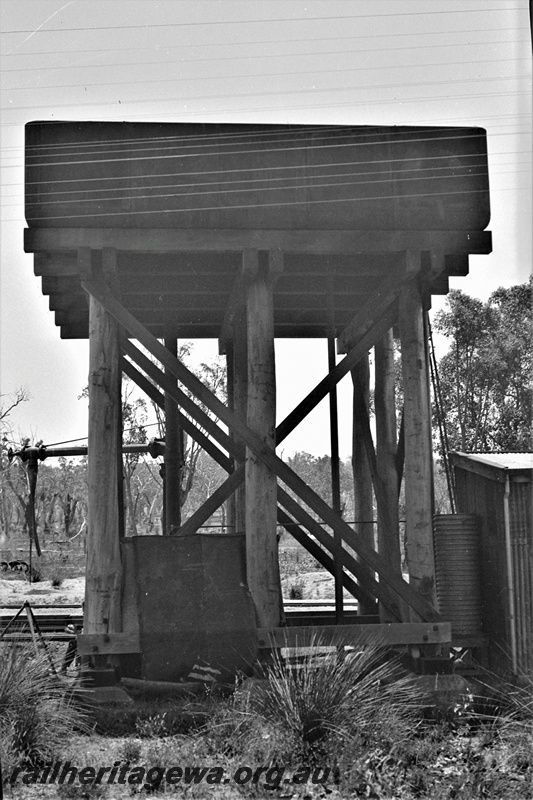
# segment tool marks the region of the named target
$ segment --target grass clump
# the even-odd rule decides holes
[[[57,676],[50,672],[50,663],[45,653],[36,654],[30,647],[15,646],[8,647],[2,652],[0,660],[0,760],[3,766],[3,779],[7,780],[16,766],[40,766],[56,758],[74,731],[87,732],[90,728],[88,714],[77,701],[75,694],[63,685]]]
[[[276,650],[271,665],[266,669],[267,684],[256,700],[259,713],[278,727],[292,739],[301,758],[338,752],[339,745],[371,747],[374,742],[382,745],[387,738],[396,741],[410,735],[420,718],[421,694],[414,680],[401,669],[398,659],[389,653],[378,643],[348,651],[341,647],[325,648],[316,640],[298,664],[289,664]]]

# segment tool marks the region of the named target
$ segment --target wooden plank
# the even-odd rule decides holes
[[[282,648],[287,647],[296,648],[342,644],[347,645],[388,645],[441,644],[451,643],[451,622],[439,623],[395,623],[331,626],[309,626],[265,628],[258,628],[258,642],[260,648]]]
[[[73,228],[32,228],[24,229],[24,252],[75,250],[82,246],[97,249],[113,247],[120,251],[131,251],[139,253],[216,252],[240,252],[247,247],[266,249],[280,249],[284,251],[315,254],[348,253],[400,252],[408,249],[427,250],[435,249],[448,253],[488,254],[492,249],[491,231],[395,230],[289,230],[269,229],[261,230],[223,229],[211,230],[207,229]]]
[[[79,655],[87,655],[141,653],[141,647],[138,632],[119,632],[117,633],[83,634],[77,635],[77,646]]]
[[[227,426],[235,431],[257,457],[264,461],[315,513],[334,529],[339,525],[342,537],[355,541],[354,548],[380,576],[381,580],[387,583],[425,619],[431,620],[441,618],[434,607],[394,573],[380,556],[365,544],[349,526],[298,476],[275,453],[243,420],[231,411],[195,376],[178,360],[173,358],[154,336],[119,303],[111,295],[104,284],[99,281],[92,280],[81,283],[85,290],[103,304],[110,314],[147,348],[150,353],[156,358]],[[232,453],[232,442],[216,425],[213,434],[217,442],[223,437],[229,441],[228,451]],[[192,417],[197,418],[200,411],[192,402]],[[186,394],[177,390],[179,394],[188,401]],[[388,319],[386,330],[393,325]],[[351,359],[349,354],[341,364]]]

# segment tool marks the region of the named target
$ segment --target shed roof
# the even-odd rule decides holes
[[[491,475],[498,480],[504,480],[503,474],[508,471],[514,476],[533,478],[533,452],[499,453],[482,453],[470,454],[457,451],[450,453],[452,464],[457,467],[489,476]]]

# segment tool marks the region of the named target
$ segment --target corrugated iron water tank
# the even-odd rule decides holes
[[[479,543],[479,523],[475,514],[450,514],[434,516],[434,538],[437,593],[439,609],[445,620],[452,622],[452,636],[476,636],[480,634],[482,626]]]

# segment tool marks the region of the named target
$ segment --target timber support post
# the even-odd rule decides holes
[[[394,341],[392,328],[375,344],[375,390],[374,394],[376,425],[376,450],[377,468],[383,491],[383,500],[387,506],[388,528],[378,521],[378,550],[388,561],[391,567],[401,576],[402,572],[399,521],[398,473],[396,463],[398,449],[395,398]],[[395,622],[389,616],[386,609],[380,605],[380,617],[382,622]],[[408,619],[407,607],[403,603],[402,618]]]
[[[243,252],[243,271],[247,281],[246,289],[248,374],[247,425],[270,447],[275,448],[276,424],[276,398],[273,303],[273,284],[275,277],[276,261],[270,252],[268,265],[261,264],[258,250],[249,249]],[[258,625],[270,628],[279,625],[282,613],[277,536],[277,480],[275,472],[250,449],[246,450],[246,548],[247,580],[256,608]]]
[[[406,537],[407,556],[411,586],[426,600],[436,606],[435,570],[433,540],[433,470],[431,440],[431,412],[429,400],[428,361],[425,334],[423,296],[419,280],[415,279],[403,287],[401,292],[399,315],[404,393],[405,479]],[[408,251],[407,260],[420,259],[421,253]],[[415,614],[411,612],[411,621],[418,621]]]
[[[369,365],[368,352],[363,357],[351,370],[354,392],[352,442],[352,465],[354,492],[354,509],[355,529],[363,538],[366,544],[371,548],[375,549],[374,532],[374,521],[372,476],[363,436],[362,423],[357,409],[356,394],[359,386],[362,390],[363,398],[366,410],[368,410],[369,396]],[[362,597],[359,602],[359,614],[364,615],[371,615],[376,613],[376,603],[374,598],[361,586]],[[365,567],[369,575],[374,577],[374,573]]]
[[[96,299],[89,296],[89,383],[88,470],[88,521],[84,633],[119,633],[122,629],[121,600],[122,572],[120,547],[121,529],[121,468],[122,456],[120,328],[118,324]],[[116,251],[104,249],[99,263],[99,253],[83,248],[78,253],[78,263],[81,276],[85,277],[100,273],[109,286],[113,289]]]

